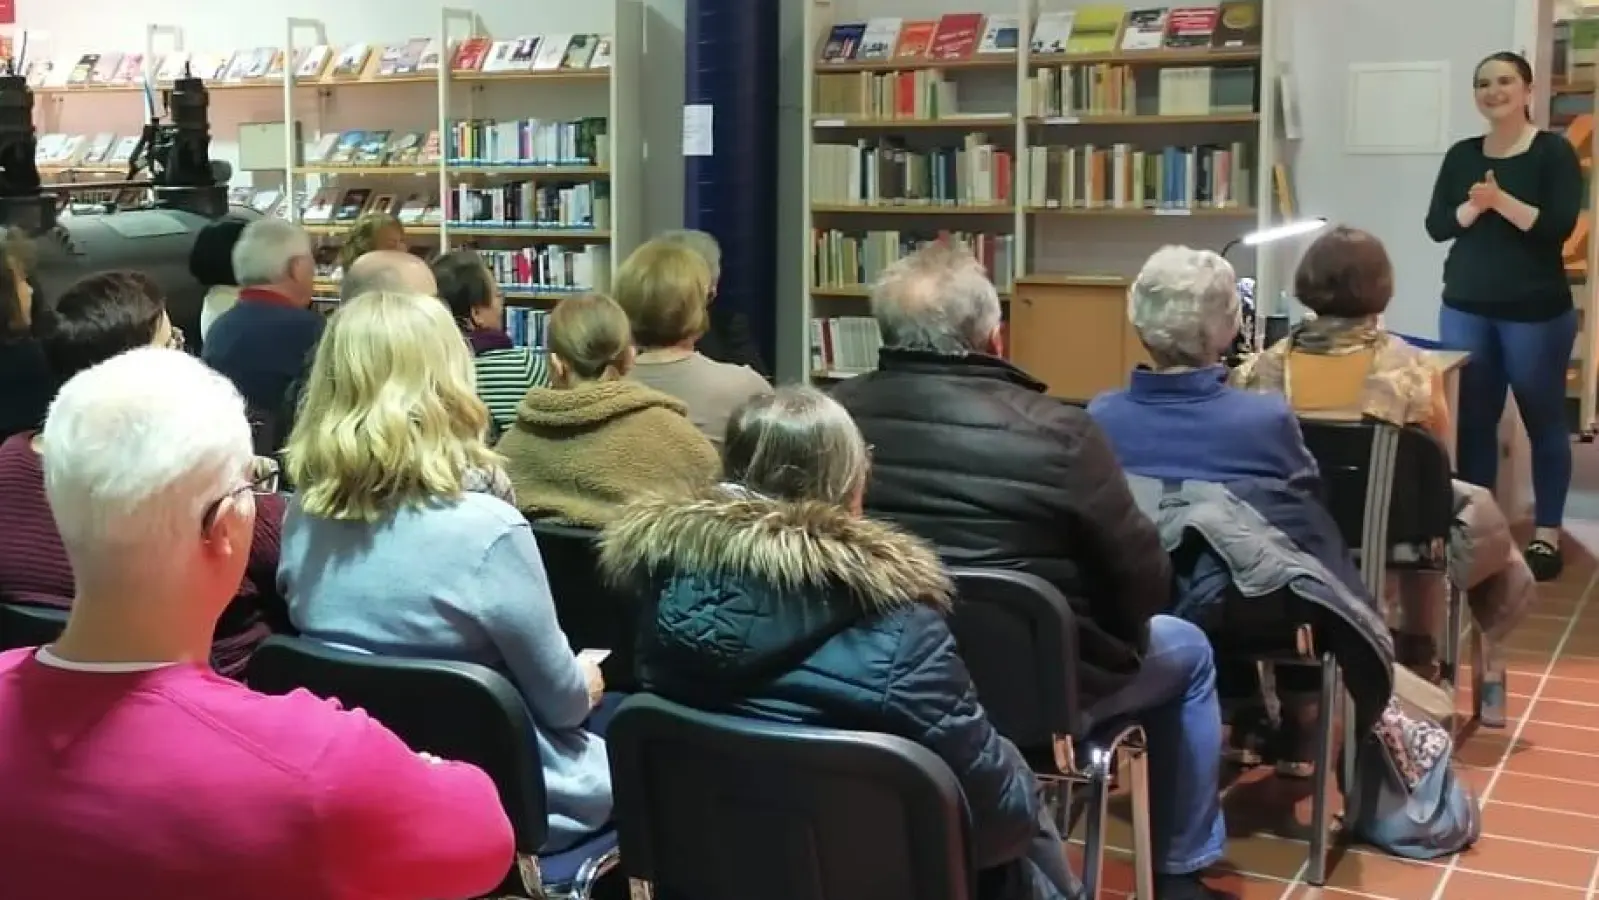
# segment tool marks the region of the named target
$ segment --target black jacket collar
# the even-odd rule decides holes
[[[1007,383],[1042,394],[1047,386],[1004,359],[984,354],[945,354],[926,351],[884,348],[879,355],[879,371],[887,373],[897,372],[983,379]]]

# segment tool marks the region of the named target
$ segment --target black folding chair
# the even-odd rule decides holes
[[[505,677],[484,666],[460,662],[384,657],[335,649],[308,639],[273,636],[256,649],[246,676],[250,687],[266,694],[285,694],[297,687],[363,710],[397,734],[411,749],[478,766],[493,779],[514,832],[517,860],[501,889],[534,897],[563,896],[579,900],[590,897],[599,879],[617,866],[616,832],[608,831],[564,852],[540,856],[548,831],[545,784],[531,716],[521,696]]]
[[[1101,889],[1110,785],[1120,758],[1125,755],[1130,763],[1136,897],[1153,897],[1153,855],[1150,834],[1148,762],[1143,730],[1134,723],[1087,723],[1079,704],[1077,682],[1078,657],[1076,623],[1068,601],[1056,588],[1037,576],[1014,571],[953,568],[958,598],[949,624],[985,710],[998,731],[1022,749],[1051,790],[1064,836],[1070,831],[1073,787],[1085,786],[1088,817],[1083,878],[1087,897],[1098,897]]]
[[[975,894],[975,873],[965,799],[954,773],[930,750],[898,737],[763,722],[697,711],[649,694],[636,694],[623,703],[607,732],[617,820],[634,900],[970,900]]]
[[[559,622],[574,651],[591,648],[608,649],[611,655],[600,665],[609,692],[627,693],[639,690],[633,660],[639,604],[636,596],[606,583],[598,573],[596,532],[590,529],[542,522],[530,521],[550,585]]]
[[[54,642],[65,628],[69,615],[67,610],[51,607],[9,603],[0,604],[0,651],[26,647],[42,646]]]
[[[1382,598],[1389,571],[1420,571],[1438,576],[1445,585],[1445,629],[1440,653],[1451,694],[1458,691],[1462,630],[1470,627],[1470,618],[1464,614],[1464,596],[1448,573],[1447,542],[1456,516],[1451,462],[1446,448],[1432,435],[1417,427],[1400,427],[1373,421],[1350,422],[1303,420],[1302,427],[1308,449],[1317,460],[1326,489],[1324,501],[1361,569],[1363,582],[1374,598]],[[1478,716],[1482,715],[1482,665],[1475,666],[1471,697]],[[1482,655],[1479,640],[1477,656],[1480,664]]]

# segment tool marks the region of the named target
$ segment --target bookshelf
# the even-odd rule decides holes
[[[505,45],[523,41],[532,53],[530,37],[488,34],[473,11],[443,8],[431,45],[448,49],[430,75],[375,75],[381,45],[351,77],[318,79],[315,94],[283,85],[284,122],[316,121],[319,129],[285,133],[284,195],[309,202],[286,202],[288,215],[332,243],[363,214],[386,211],[399,217],[409,242],[436,244],[440,253],[468,247],[481,251],[497,275],[512,320],[529,315],[517,307],[547,307],[563,297],[586,290],[609,290],[614,266],[642,239],[643,147],[636,66],[642,55],[642,17],[637,0],[611,0],[582,6],[552,23],[538,44],[575,49],[586,35],[608,44],[609,63],[523,71],[481,71],[462,63],[474,52],[490,59]],[[364,104],[366,138],[388,135],[391,153],[373,153],[350,143],[352,131],[330,127],[332,97],[347,86],[403,85],[381,105]],[[291,60],[304,44],[329,45],[317,21],[289,19],[284,45]],[[414,152],[391,152],[400,135],[423,135]],[[584,57],[592,63],[605,55],[585,46]],[[320,287],[336,294],[338,282],[330,277]],[[338,198],[327,216],[325,199]]]
[[[804,160],[805,334],[783,337],[803,342],[812,378],[846,377],[875,367],[876,337],[854,321],[870,315],[864,299],[872,276],[923,239],[942,234],[969,244],[989,268],[1004,303],[1011,358],[1067,399],[1084,400],[1124,382],[1144,353],[1126,321],[1126,288],[1148,255],[1166,242],[1220,249],[1230,240],[1281,221],[1272,180],[1278,160],[1274,83],[1278,0],[1255,4],[1255,21],[1244,41],[1212,40],[1216,24],[1183,19],[1178,40],[1164,21],[1148,50],[1128,45],[1127,11],[1147,4],[1032,0],[813,0],[807,7],[804,118],[810,134]],[[951,60],[905,53],[910,24],[960,13],[980,13],[971,50]],[[1278,295],[1272,256],[1241,248],[1229,258],[1242,274],[1257,278],[1257,298]],[[946,37],[933,36],[933,56]],[[883,21],[899,18],[898,33]]]
[[[1599,265],[1599,242],[1594,241],[1591,230],[1599,215],[1599,180],[1593,177],[1596,66],[1599,60],[1599,18],[1583,17],[1557,22],[1552,31],[1551,78],[1546,104],[1535,116],[1541,126],[1563,133],[1573,143],[1585,171],[1588,204],[1565,248],[1565,259],[1578,319],[1578,332],[1567,374],[1567,401],[1573,408],[1573,429],[1584,442],[1592,442],[1599,419],[1599,333],[1593,325],[1599,321],[1599,295],[1592,274]]]

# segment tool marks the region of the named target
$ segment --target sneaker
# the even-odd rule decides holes
[[[1558,547],[1546,541],[1534,539],[1524,551],[1524,557],[1537,582],[1547,582],[1558,578],[1563,570],[1563,557]]]

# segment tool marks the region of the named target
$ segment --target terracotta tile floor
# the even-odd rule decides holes
[[[1363,846],[1344,847],[1335,858],[1327,886],[1318,890],[1304,882],[1310,802],[1308,783],[1278,779],[1263,769],[1244,773],[1224,790],[1230,837],[1226,867],[1233,873],[1213,882],[1247,900],[1501,900],[1599,900],[1599,598],[1594,597],[1599,574],[1593,554],[1569,539],[1566,571],[1560,580],[1542,587],[1538,607],[1508,644],[1510,719],[1505,729],[1479,729],[1468,723],[1457,740],[1456,764],[1483,804],[1483,839],[1469,851],[1437,862],[1402,861]],[[1118,810],[1110,827],[1106,882],[1111,899],[1120,900],[1131,892],[1130,839],[1124,810]],[[1080,856],[1077,834],[1071,850],[1075,867]],[[1468,692],[1462,691],[1461,706],[1469,704]]]

